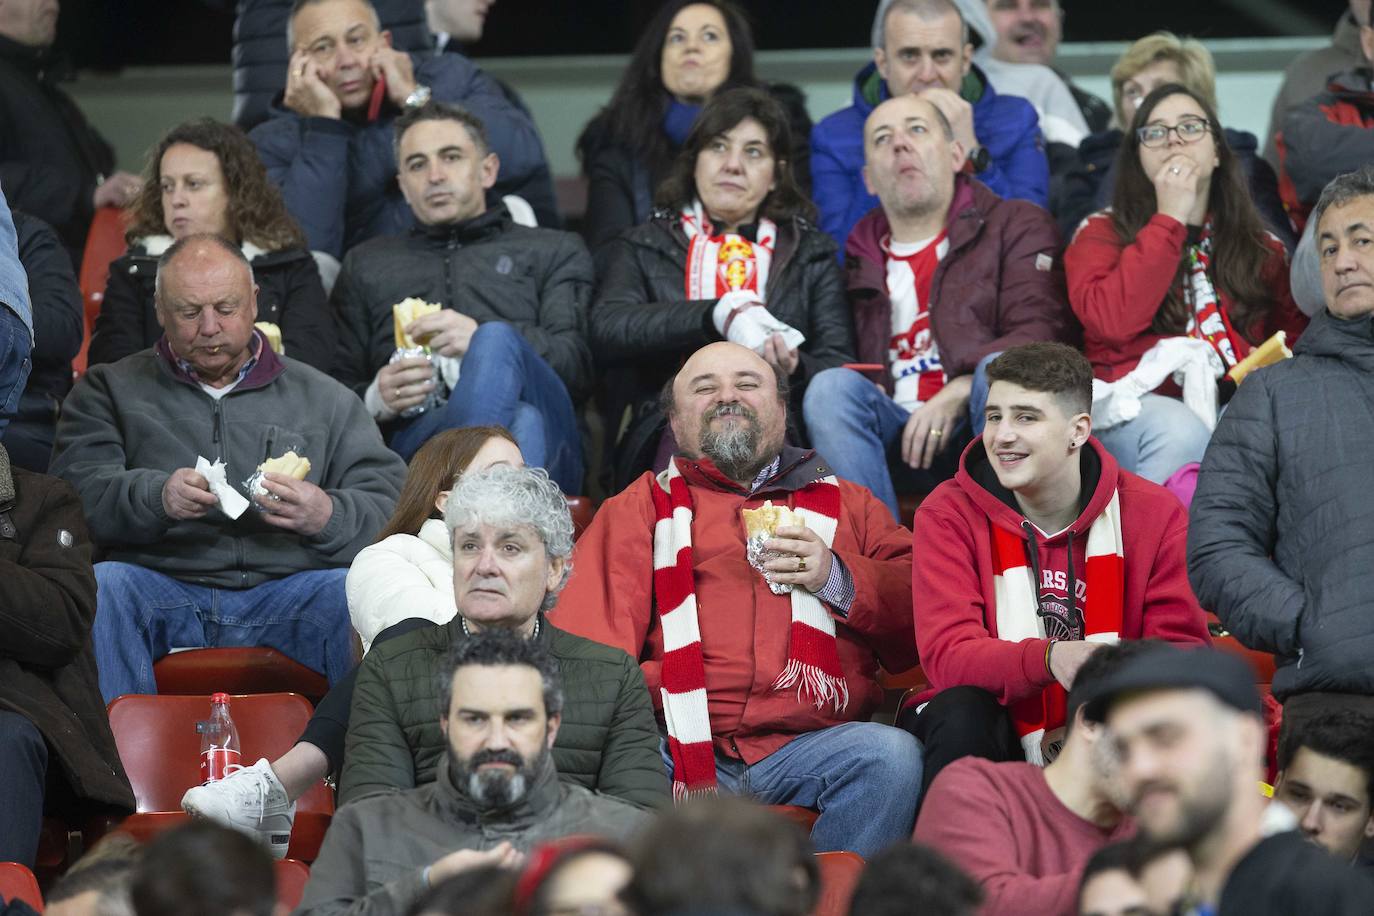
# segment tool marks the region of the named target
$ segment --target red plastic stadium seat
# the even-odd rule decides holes
[[[111,729],[135,795],[137,811],[119,825],[118,830],[143,841],[188,819],[179,808],[184,791],[200,782],[199,762],[200,740],[194,725],[209,716],[210,696],[128,695],[117,698],[108,706]],[[260,758],[275,759],[295,744],[313,711],[305,697],[288,693],[233,695],[229,708],[240,736],[243,763],[247,766]],[[314,860],[334,810],[334,798],[322,780],[297,801],[297,813],[287,856],[309,862]]]
[[[183,695],[222,692],[233,694],[298,693],[316,703],[328,691],[328,682],[324,676],[300,664],[274,649],[263,647],[196,648],[169,654],[154,664],[154,673],[159,693]]]
[[[289,911],[294,911],[299,905],[310,874],[309,866],[301,861],[288,858],[275,862],[276,889],[276,900]]]
[[[820,892],[816,905],[811,916],[847,916],[853,893],[866,864],[862,857],[852,852],[839,851],[817,853],[815,857],[819,866]],[[915,913],[918,908],[912,908]]]
[[[122,211],[113,207],[102,207],[95,213],[88,235],[80,267],[79,282],[84,308],[84,333],[82,347],[73,362],[74,373],[79,376],[84,373],[87,363],[87,354],[95,320],[100,311],[107,283],[110,263],[126,251],[125,233],[126,225]]]
[[[574,526],[574,539],[578,538],[591,523],[598,508],[591,498],[586,496],[565,496]]]
[[[0,901],[7,904],[14,900],[22,901],[41,914],[44,909],[43,899],[35,876],[25,865],[14,862],[0,862]]]
[[[818,812],[809,808],[790,805],[768,805],[768,809],[796,823],[809,834],[819,816]]]
[[[878,673],[878,683],[885,691],[922,691],[929,687],[929,683],[921,667],[918,665],[903,672],[891,673],[881,669]]]

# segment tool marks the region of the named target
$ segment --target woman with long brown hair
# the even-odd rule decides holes
[[[1118,153],[1112,207],[1087,218],[1064,254],[1071,306],[1084,327],[1084,349],[1099,379],[1114,383],[1135,369],[1142,356],[1167,337],[1187,337],[1208,342],[1217,357],[1213,364],[1225,372],[1276,331],[1286,330],[1291,344],[1307,323],[1289,294],[1287,258],[1283,245],[1266,231],[1246,189],[1245,178],[1210,104],[1194,91],[1172,82],[1153,90],[1140,105]],[[1179,388],[1168,380],[1153,392],[1142,395],[1136,418],[1094,432],[1124,468],[1161,483],[1181,467],[1202,459],[1211,431],[1179,398]]]
[[[431,438],[413,457],[394,514],[373,544],[359,552],[349,570],[346,587],[350,615],[367,651],[374,643],[430,625],[447,623],[457,613],[454,599],[452,549],[442,515],[449,492],[461,474],[483,471],[499,463],[523,465],[523,459],[510,433],[502,427],[484,426],[447,430]],[[191,789],[182,800],[184,810],[271,839],[272,853],[279,858],[285,855],[297,798],[326,775],[340,772],[356,674],[356,668],[322,699],[298,743],[279,759],[242,767],[220,782]]]
[[[89,351],[89,364],[112,362],[153,345],[162,334],[154,303],[158,257],[177,240],[203,232],[218,235],[240,247],[251,265],[259,291],[257,320],[278,326],[285,354],[328,372],[334,356],[336,331],[319,270],[306,245],[304,234],[286,209],[279,190],[270,181],[252,143],[239,128],[204,117],[173,127],[150,152],[141,191],[128,210],[127,252],[113,262]]]

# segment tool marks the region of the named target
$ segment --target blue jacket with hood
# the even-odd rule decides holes
[[[813,199],[819,210],[822,229],[836,240],[842,253],[851,228],[880,201],[866,190],[862,175],[864,161],[863,124],[873,109],[892,95],[872,61],[855,78],[852,105],[828,116],[814,127],[811,135]],[[1049,169],[1036,110],[1025,98],[997,94],[980,68],[973,64],[961,87],[961,96],[973,106],[975,138],[990,154],[989,166],[976,178],[1000,197],[1028,200],[1045,208],[1048,202]]]

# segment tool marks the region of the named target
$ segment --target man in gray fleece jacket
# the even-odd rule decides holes
[[[68,397],[58,426],[52,472],[75,486],[104,561],[96,564],[97,612],[93,634],[102,694],[107,702],[124,693],[155,693],[152,663],[175,647],[269,645],[335,681],[352,669],[353,655],[344,586],[347,567],[392,513],[406,467],[383,443],[359,399],[340,384],[305,364],[276,355],[254,325],[257,298],[250,267],[239,250],[215,236],[191,236],[173,245],[160,259],[155,306],[165,334],[153,348],[90,370]],[[310,460],[304,479],[269,472],[258,492],[249,492],[244,483],[264,461],[290,451]],[[249,505],[235,514],[233,493],[223,503],[196,465],[198,458],[223,463],[228,486]]]
[[[560,668],[541,643],[504,630],[485,630],[455,644],[443,672],[440,724],[449,748],[434,783],[413,790],[369,797],[340,808],[327,831],[297,916],[337,914],[404,914],[427,888],[468,869],[485,864],[513,865],[523,853],[542,843],[572,835],[595,834],[623,842],[645,826],[652,815],[636,806],[559,780],[550,754],[561,720],[563,698]]]

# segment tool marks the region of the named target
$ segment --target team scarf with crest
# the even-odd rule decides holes
[[[699,200],[681,211],[680,222],[689,244],[685,276],[685,291],[687,300],[714,300],[729,292],[745,289],[755,294],[760,302],[764,301],[768,275],[777,234],[776,224],[767,218],[759,220],[756,238],[753,242],[736,233],[716,233]]]
[[[1016,643],[1029,638],[1054,638],[1065,631],[1059,628],[1047,629],[1039,598],[1042,585],[1037,579],[1038,562],[1031,563],[1027,550],[1037,550],[1033,539],[1029,545],[1020,535],[990,522],[995,568],[994,597],[998,639]],[[1118,492],[1114,491],[1107,507],[1090,525],[1087,543],[1086,595],[1082,608],[1083,640],[1112,644],[1120,640],[1124,583],[1124,557]],[[1027,761],[1042,766],[1056,757],[1066,718],[1066,690],[1055,681],[1038,694],[1012,704],[1009,711]],[[1069,599],[1071,606],[1077,600],[1071,581]],[[1072,570],[1072,540],[1069,541],[1069,563]]]
[[[1184,301],[1188,309],[1187,336],[1204,340],[1210,344],[1222,361],[1223,366],[1228,370],[1237,364],[1239,352],[1248,348],[1242,347],[1226,313],[1221,307],[1210,273],[1213,242],[1212,226],[1209,220],[1203,227],[1199,241],[1185,247],[1184,254],[1186,265],[1183,293]]]
[[[674,458],[650,487],[656,517],[653,542],[653,585],[664,641],[661,694],[673,769],[673,795],[679,801],[716,792],[716,773],[695,591],[692,548],[693,500]],[[796,689],[799,701],[810,702],[818,709],[830,703],[837,712],[848,707],[848,686],[840,665],[833,618],[822,602],[804,588],[792,588],[788,662],[773,684],[773,689]],[[833,543],[841,507],[841,494],[834,475],[818,479],[792,494],[792,509],[806,518],[806,524],[828,547]]]

